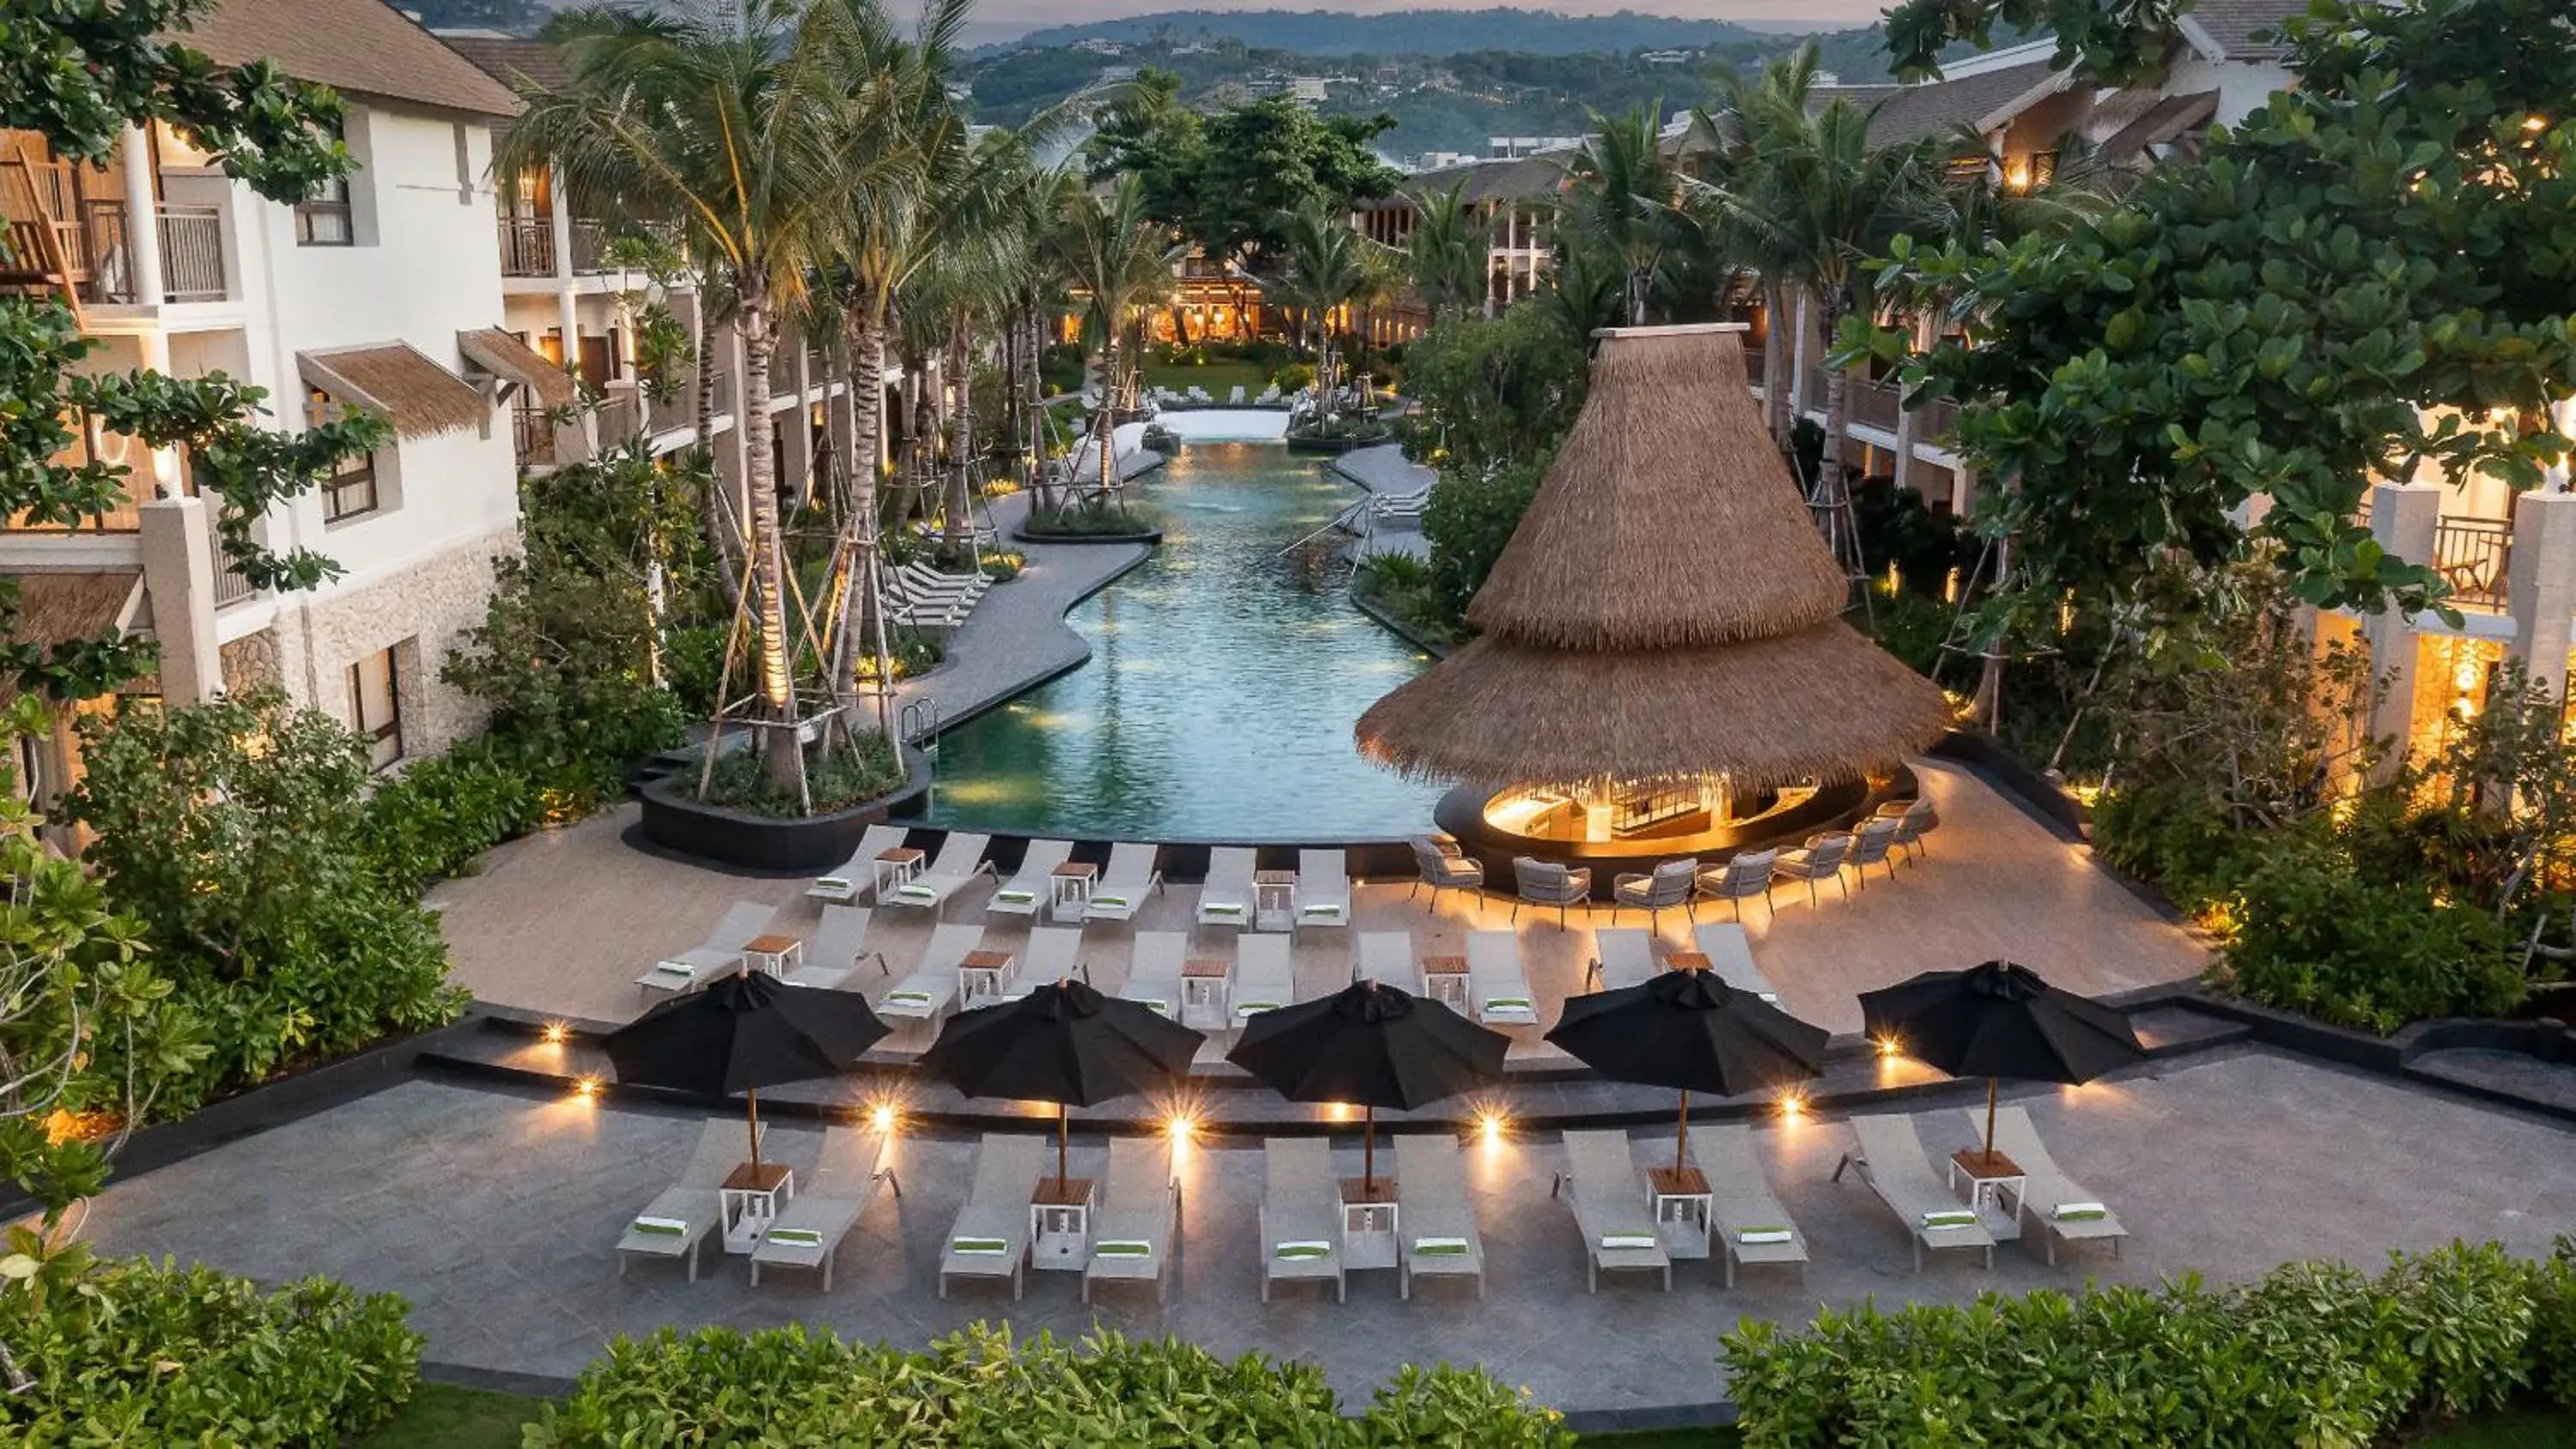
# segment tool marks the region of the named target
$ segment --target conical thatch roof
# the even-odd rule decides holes
[[[1371,707],[1355,730],[1363,754],[1415,776],[1497,784],[1570,786],[1724,777],[1743,790],[1850,779],[1924,750],[1948,727],[1949,709],[1936,688],[1839,620],[1849,589],[1755,412],[1731,329],[1624,329],[1605,334],[1583,413],[1468,616],[1483,636]]]

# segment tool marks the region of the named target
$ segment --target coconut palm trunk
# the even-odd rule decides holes
[[[1776,280],[1766,282],[1764,290],[1767,327],[1763,347],[1764,369],[1764,417],[1777,444],[1784,449],[1789,445],[1792,425],[1789,400],[1792,364],[1789,344],[1795,324],[1788,290]]]
[[[952,326],[948,363],[951,404],[949,423],[945,515],[945,546],[953,558],[962,554],[971,559],[975,540],[972,512],[971,465],[974,441],[971,362],[967,323],[961,316]]]
[[[805,799],[804,757],[797,729],[792,670],[793,648],[785,605],[786,569],[778,496],[774,483],[774,437],[768,426],[748,425],[744,437],[749,533],[748,543],[757,680],[766,728],[759,732],[766,776],[773,787]],[[741,304],[737,325],[743,346],[745,417],[765,411],[774,345],[768,278],[755,268],[740,276]]]

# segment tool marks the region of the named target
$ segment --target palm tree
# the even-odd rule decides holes
[[[1464,197],[1469,179],[1463,178],[1445,193],[1435,192],[1421,199],[1420,218],[1407,240],[1405,263],[1409,279],[1422,301],[1435,318],[1448,310],[1482,306],[1490,296],[1490,225]]]
[[[1124,333],[1138,310],[1160,304],[1172,292],[1174,264],[1188,253],[1188,243],[1177,241],[1169,227],[1148,215],[1139,181],[1125,174],[1105,198],[1077,191],[1067,194],[1052,244],[1069,282],[1082,295],[1086,334],[1099,345],[1102,404],[1095,416],[1101,496],[1114,496],[1118,480],[1112,440],[1116,418],[1112,399],[1120,395],[1125,359],[1120,348]]]
[[[1367,238],[1318,200],[1310,199],[1289,221],[1285,233],[1285,260],[1279,276],[1264,283],[1265,290],[1296,311],[1316,353],[1315,390],[1318,423],[1331,422],[1338,352],[1333,333],[1334,314],[1384,289],[1394,268],[1392,250]]]
[[[1681,173],[1664,150],[1657,107],[1647,105],[1615,119],[1592,114],[1593,132],[1566,166],[1571,188],[1559,203],[1559,226],[1568,248],[1589,248],[1617,261],[1624,276],[1625,322],[1643,324],[1667,257],[1676,244]]]

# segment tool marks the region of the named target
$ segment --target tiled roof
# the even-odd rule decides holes
[[[2307,12],[2307,0],[2200,0],[2181,17],[2181,23],[2217,49],[2219,59],[2262,59],[2281,53],[2278,40],[2255,41],[2255,33],[2276,34],[2287,19]]]
[[[520,109],[516,97],[504,86],[399,11],[377,0],[223,0],[177,39],[228,66],[267,58],[289,75],[355,95],[406,101],[439,109],[494,116],[512,116]]]
[[[556,50],[544,41],[486,32],[437,31],[437,38],[488,74],[516,92],[523,81],[548,90],[562,90],[569,74]]]
[[[1840,97],[1873,112],[1869,138],[1874,145],[1891,145],[1942,134],[1962,126],[1973,126],[2041,86],[2055,72],[2050,60],[2042,59],[1952,79],[1905,86],[1863,86],[1820,89],[1813,93],[1811,104],[1822,105]]]
[[[1471,162],[1409,175],[1389,203],[1410,204],[1408,199],[1445,193],[1464,179],[1467,184],[1464,198],[1471,202],[1519,200],[1551,195],[1558,191],[1573,151],[1547,152],[1512,160]]]

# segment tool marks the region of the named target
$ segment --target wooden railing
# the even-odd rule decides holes
[[[518,465],[522,468],[549,467],[558,462],[556,425],[544,409],[519,406],[513,408],[513,438]]]
[[[1852,424],[1876,428],[1892,434],[1897,430],[1902,409],[1901,389],[1895,382],[1855,379],[1847,380],[1846,389],[1849,406],[1849,418]]]
[[[550,218],[504,216],[497,219],[502,275],[512,277],[545,277],[554,275],[553,230]]]
[[[2512,525],[2506,520],[2444,515],[2438,521],[2435,539],[2436,568],[2450,588],[2452,600],[2462,606],[2499,612],[2509,607],[2509,573]]]

